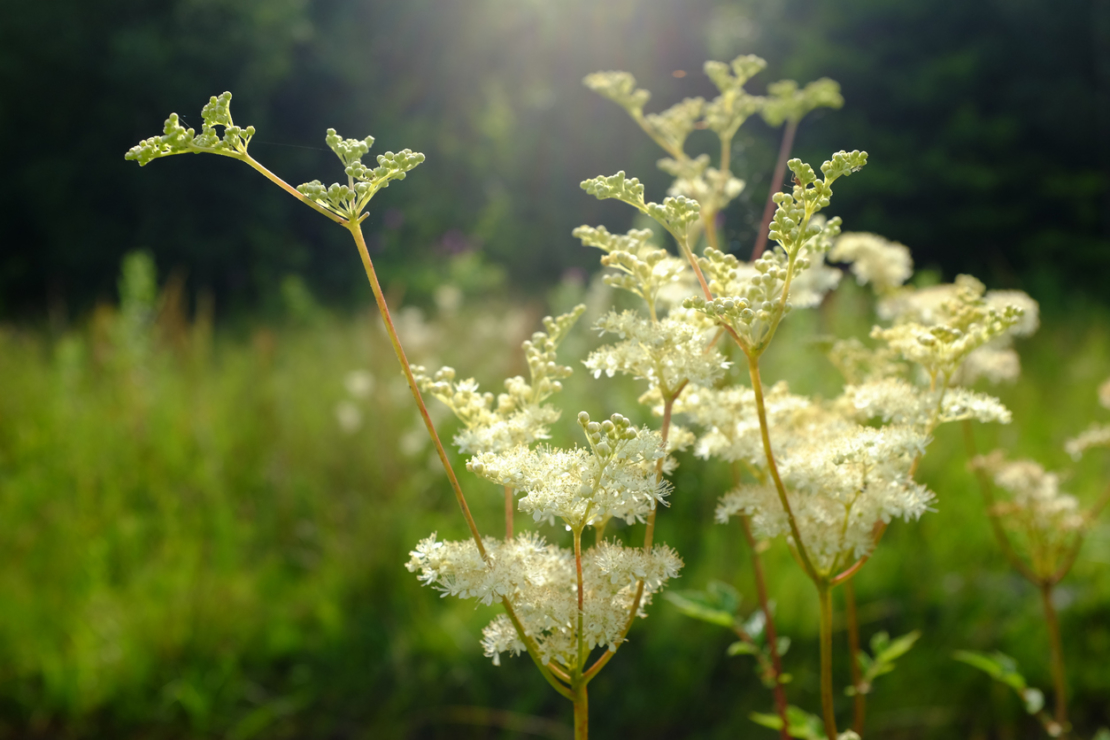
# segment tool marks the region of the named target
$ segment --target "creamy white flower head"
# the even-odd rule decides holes
[[[659,387],[670,394],[685,383],[710,386],[722,376],[729,364],[711,342],[714,334],[698,326],[670,317],[654,322],[634,312],[626,311],[621,313],[610,312],[597,323],[596,328],[603,333],[615,334],[623,341],[603,347],[590,354],[584,364],[597,378],[603,373],[610,377],[619,372],[647,381],[653,387]]]
[[[744,461],[754,465],[763,465],[765,458],[753,391],[749,388],[733,386],[721,389],[694,387],[687,389],[675,402],[674,413],[683,414],[703,429],[694,447],[695,455],[702,458],[717,457],[730,461]],[[768,421],[773,429],[785,429],[799,423],[804,423],[803,419],[812,408],[811,400],[792,394],[786,382],[779,382],[767,390],[765,399]]]
[[[580,305],[565,315],[544,318],[545,332],[536,332],[521,345],[529,368],[530,382],[519,376],[509,378],[504,381],[505,392],[495,397],[491,392],[480,392],[478,383],[473,379],[456,380],[456,371],[450,367],[443,367],[430,378],[423,366],[413,366],[412,371],[420,389],[443,403],[463,422],[464,428],[453,440],[463,452],[502,451],[548,438],[547,428],[559,418],[559,411],[543,402],[562,389],[561,380],[571,375],[571,368],[557,364],[556,350],[578,318],[585,312],[585,306]]]
[[[1089,449],[1096,447],[1105,447],[1110,448],[1110,424],[1093,424],[1076,437],[1068,440],[1065,445],[1065,449],[1073,459],[1078,460]]]
[[[522,446],[501,453],[483,452],[467,463],[468,470],[497,484],[510,487],[524,494],[519,503],[520,510],[531,513],[536,521],[560,519],[575,528],[599,522],[609,517],[617,517],[629,523],[643,520],[669,494],[669,485],[657,477],[657,463],[665,454],[660,434],[647,429],[637,430],[629,426],[627,420],[617,414],[602,424],[587,421],[585,425],[591,449],[560,450],[543,447],[532,450]]]
[[[913,273],[913,263],[909,249],[903,245],[869,233],[844,233],[838,238],[829,255],[829,259],[834,262],[850,262],[852,272],[860,285],[871,284],[877,293],[884,295],[903,285]]]
[[[443,594],[475,599],[486,604],[508,599],[528,636],[537,641],[543,661],[556,660],[565,665],[574,665],[577,654],[577,579],[573,551],[550,545],[534,533],[524,533],[511,540],[485,539],[487,560],[482,559],[473,541],[441,542],[434,536],[420,542],[406,566],[425,584],[441,590]],[[634,601],[638,581],[643,580],[645,592],[637,616],[646,616],[643,609],[669,579],[677,577],[683,562],[671,548],[660,544],[650,552],[606,542],[583,553],[583,640],[588,650],[597,647],[617,649]],[[484,630],[482,644],[488,657],[499,665],[501,652],[518,654],[526,649],[508,618],[501,614]]]
[[[912,425],[928,428],[937,424],[970,419],[986,423],[1009,423],[1012,417],[1009,411],[994,397],[957,387],[941,391],[931,391],[898,378],[888,378],[861,384],[846,386],[838,402],[849,415],[861,421],[876,418],[888,423]]]
[[[970,385],[982,378],[993,385],[1015,381],[1020,375],[1020,358],[1016,351],[1007,346],[996,346],[997,339],[969,353],[952,378],[952,382],[959,385]]]
[[[1007,306],[1013,306],[1021,309],[1021,316],[1019,321],[1009,329],[1008,335],[1012,337],[1022,337],[1029,336],[1036,332],[1039,327],[1039,304],[1026,293],[1018,290],[992,290],[986,292],[984,299],[988,305],[1001,313]]]
[[[902,291],[879,307],[893,310],[898,322],[890,328],[874,327],[871,336],[884,341],[906,359],[919,364],[930,377],[940,379],[946,386],[970,353],[994,340],[1012,336],[1011,331],[1022,322],[1024,308],[1009,302],[998,308],[985,299],[983,284],[971,276],[960,275],[954,285],[936,286],[918,291]]]
[[[1049,472],[1032,460],[1007,460],[1001,451],[997,450],[988,455],[975,458],[970,465],[986,472],[998,486],[1011,494],[1009,501],[999,501],[990,513],[1000,519],[1003,524],[1022,540],[1031,553],[1033,569],[1043,576],[1055,571],[1055,561],[1074,540],[1074,536],[1085,529],[1087,521],[1075,497],[1060,491],[1058,475]]]

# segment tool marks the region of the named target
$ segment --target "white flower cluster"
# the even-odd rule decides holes
[[[888,523],[894,519],[914,520],[927,511],[935,496],[908,476],[913,459],[923,452],[927,439],[920,430],[900,424],[877,428],[858,426],[830,414],[821,424],[811,415],[808,423],[787,431],[776,427],[779,469],[805,549],[820,572],[831,574],[870,552],[874,545],[874,528],[879,522]],[[769,485],[742,486],[723,497],[716,513],[721,523],[739,512],[751,516],[754,530],[762,537],[791,536],[787,518],[775,488]]]
[[[689,269],[686,260],[671,256],[667,251],[656,247],[649,241],[652,236],[652,231],[634,229],[623,235],[613,235],[603,226],[594,227],[580,226],[574,230],[573,235],[581,240],[584,246],[596,247],[606,253],[601,259],[602,265],[617,270],[619,274],[608,274],[604,276],[605,284],[628,291],[643,298],[653,314],[661,290],[679,281]]]
[[[653,389],[657,387],[670,394],[686,383],[710,387],[722,376],[728,365],[721,353],[712,345],[713,333],[679,318],[668,317],[654,322],[634,312],[626,311],[619,313],[612,311],[597,323],[596,328],[603,334],[616,334],[622,341],[601,348],[591,353],[584,364],[597,378],[603,373],[611,378],[617,372],[646,380]]]
[[[879,306],[881,317],[895,319],[895,325],[889,328],[874,327],[872,337],[884,341],[904,358],[921,366],[931,379],[939,379],[946,385],[953,380],[964,361],[976,350],[1005,350],[1012,338],[1036,330],[1036,303],[1016,290],[987,295],[982,283],[971,276],[960,275],[954,284],[935,286],[920,290],[906,290],[884,299]],[[1014,360],[1008,357],[1002,360],[985,358],[978,366],[997,378],[1004,378]],[[967,382],[974,379],[964,375],[960,380]]]
[[[406,566],[410,572],[417,572],[420,581],[452,596],[475,599],[487,605],[506,598],[523,625],[525,634],[536,641],[543,662],[555,660],[564,666],[574,665],[577,659],[577,581],[573,551],[551,545],[535,533],[525,533],[507,541],[489,538],[484,541],[488,560],[482,559],[473,541],[443,543],[433,535],[419,543]],[[605,541],[583,554],[583,638],[587,650],[602,647],[615,650],[621,641],[640,579],[644,584],[644,595],[640,602],[639,617],[645,616],[642,609],[669,579],[677,577],[683,562],[671,548],[659,544],[650,553]],[[526,649],[508,616],[499,615],[484,629],[482,643],[486,655],[499,665],[501,652],[518,654]]]
[[[998,486],[1011,494],[1011,499],[996,504],[992,515],[999,517],[1009,528],[1025,536],[1034,552],[1036,564],[1070,543],[1072,536],[1082,531],[1086,525],[1086,520],[1075,497],[1060,491],[1058,475],[1046,471],[1033,460],[1006,460],[1002,452],[997,450],[990,454],[973,459],[971,465],[987,472]]]
[[[465,426],[453,440],[464,453],[507,450],[548,438],[548,427],[559,419],[560,411],[542,402],[563,388],[561,381],[572,373],[571,368],[557,364],[556,349],[586,308],[581,304],[570,313],[554,318],[544,318],[546,332],[537,332],[522,344],[530,374],[530,383],[519,376],[507,379],[504,384],[505,391],[495,398],[493,394],[480,392],[478,383],[473,378],[456,381],[456,371],[450,367],[442,368],[429,378],[424,367],[414,365],[412,370],[422,391],[435,397],[451,409]]]
[[[1065,449],[1073,459],[1078,460],[1089,449],[1096,447],[1110,447],[1110,424],[1093,424],[1076,437],[1069,440],[1065,443]]]
[[[938,424],[971,419],[984,423],[1009,423],[1012,417],[1010,411],[996,398],[963,388],[939,389],[930,391],[899,378],[891,377],[861,384],[846,386],[839,400],[844,404],[846,412],[857,417],[862,422],[876,417],[887,423],[905,424],[930,429]]]
[[[483,452],[467,463],[468,470],[495,483],[512,488],[524,494],[519,503],[520,510],[531,513],[536,521],[561,520],[576,529],[617,517],[629,523],[643,520],[669,493],[669,484],[659,478],[657,468],[665,453],[660,435],[652,430],[632,428],[627,419],[617,414],[600,424],[591,421],[584,411],[579,417],[587,434],[591,449],[558,450],[544,447],[534,450],[521,445],[505,452]]]
[[[837,240],[829,255],[830,261],[851,263],[851,270],[860,285],[871,284],[876,292],[881,295],[887,294],[901,286],[909,279],[913,271],[913,262],[908,247],[869,233],[844,233]]]

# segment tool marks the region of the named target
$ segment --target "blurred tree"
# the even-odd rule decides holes
[[[0,150],[7,172],[0,186],[6,216],[0,223],[0,316],[35,314],[50,305],[76,313],[112,291],[120,255],[135,248],[149,249],[163,270],[184,267],[194,288],[212,288],[222,309],[277,306],[282,277],[301,272],[311,290],[338,304],[366,300],[349,246],[248,171],[205,159],[164,161],[141,175],[121,155],[175,109],[191,124],[209,94],[234,91],[237,121],[258,126],[255,154],[292,183],[339,176],[321,138],[328,125],[348,136],[375,135],[380,151],[410,147],[428,155],[428,163],[406,189],[388,193],[367,224],[386,279],[421,292],[451,254],[476,251],[508,267],[516,282],[533,286],[594,263],[569,235],[581,222],[625,226],[628,214],[582,196],[578,181],[626,168],[659,196],[667,177],[653,167],[659,153],[605,102],[581,87],[581,77],[597,69],[628,69],[656,94],[649,110],[712,90],[700,71],[703,60],[755,52],[772,61],[754,88],[783,76],[806,80],[827,75],[841,81],[848,106],[807,119],[798,136],[798,154],[818,158],[837,148],[865,148],[872,153],[870,173],[845,191],[838,211],[850,229],[875,231],[903,241],[948,274],[971,269],[1048,297],[1058,285],[1079,286],[1102,298],[1097,274],[1110,246],[1106,136],[1110,66],[1110,3],[1100,0],[967,4],[849,0],[834,6],[810,1],[707,0],[513,1],[358,3],[353,0],[173,0],[169,2],[59,0],[48,5],[24,3],[7,10],[0,32]],[[737,254],[747,256],[777,145],[776,135],[755,123],[736,141],[736,169],[750,187],[726,216],[726,235]]]

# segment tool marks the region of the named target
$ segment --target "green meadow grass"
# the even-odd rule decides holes
[[[156,302],[149,274],[116,308],[102,307],[81,326],[58,334],[7,325],[0,333],[0,737],[239,738],[261,737],[448,738],[568,737],[571,713],[521,658],[496,668],[480,655],[479,632],[496,610],[438,598],[402,567],[412,546],[429,532],[460,539],[466,531],[375,313],[337,318],[304,301],[281,325],[215,330],[206,318],[186,318],[169,287]],[[881,628],[897,635],[920,628],[925,634],[892,675],[879,679],[869,707],[870,736],[886,738],[1037,737],[1037,729],[1014,698],[950,656],[955,649],[1001,650],[1016,657],[1034,686],[1050,687],[1046,641],[1036,594],[1008,568],[993,544],[956,424],[940,430],[919,475],[938,495],[937,510],[915,525],[897,524],[857,581],[864,641]],[[632,641],[590,691],[598,737],[775,737],[746,718],[771,706],[746,657],[727,658],[728,633],[687,619],[662,599],[649,608],[652,629],[633,630]],[[1062,442],[1109,412],[1096,406],[1095,388],[1110,374],[1110,325],[1101,313],[1047,319],[1039,333],[1019,346],[1025,368],[1021,380],[996,392],[1014,412],[1013,425],[976,430],[981,451],[999,445],[1059,468],[1069,464]],[[539,326],[542,307],[489,302],[448,311],[401,310],[398,329],[414,363],[451,365],[496,391],[501,378],[525,371],[518,344]],[[1110,720],[1110,527],[1103,518],[1062,589],[1061,613],[1075,725],[1088,734]],[[660,514],[657,538],[676,547],[687,563],[677,588],[702,588],[713,579],[731,581],[749,598],[754,589],[739,528],[712,523],[716,499],[728,486],[728,471],[686,455],[676,475],[671,507]],[[810,336],[866,332],[871,322],[868,299],[847,283],[821,311],[792,314],[764,365],[767,381],[786,379],[801,392],[835,393],[839,381]],[[817,702],[817,599],[784,547],[777,543],[765,555],[780,628],[797,646],[784,657],[794,703]],[[640,389],[622,379],[592,379],[581,369],[567,383],[557,443],[571,442],[576,411],[650,421],[635,401]],[[467,473],[456,461],[480,526],[490,535],[500,532],[501,493]],[[1110,463],[1094,454],[1077,467],[1066,488],[1088,501],[1110,480]],[[560,353],[575,366],[597,337],[582,324]],[[368,399],[354,398],[344,386],[351,371],[366,371],[375,379]],[[357,429],[340,427],[338,405],[362,417]],[[433,408],[448,437],[455,422]],[[839,659],[838,687],[847,682],[847,662]],[[576,299],[567,287],[554,303]],[[835,634],[842,657],[847,637]]]

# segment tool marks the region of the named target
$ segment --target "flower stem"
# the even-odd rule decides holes
[[[790,120],[785,127],[779,153],[771,183],[755,246],[751,257],[751,261],[758,259],[763,252],[769,235],[769,226],[774,213],[774,206],[773,197],[781,187],[796,131],[798,126],[798,121]]]
[[[782,740],[789,740],[786,695],[781,679],[783,672],[778,646],[778,637],[773,615],[769,604],[761,559],[756,542],[751,532],[750,518],[744,514],[741,518],[742,528],[751,553],[757,593],[761,609],[764,616],[767,642],[770,652],[775,684],[773,691],[776,711],[783,723],[780,733]]]
[[[401,365],[410,389],[429,434],[433,442],[442,465],[448,477],[471,534],[482,557],[486,558],[486,552],[475,522],[469,508],[457,477],[450,463],[444,448],[427,409],[398,336],[387,304],[370,257],[359,222],[348,222],[347,226],[353,237],[360,255],[378,307],[384,322],[395,353]]]
[[[1054,720],[1066,734],[1068,728],[1066,675],[1064,661],[1059,623],[1055,608],[1052,602],[1052,596],[1054,585],[1051,581],[1045,581],[1040,584],[1040,590],[1049,636],[1051,655],[1051,668],[1054,682],[1055,702]]]
[[[504,486],[505,508],[505,539],[510,541],[513,537],[513,526],[514,506],[513,489],[509,486]]]
[[[588,736],[588,706],[587,685],[587,681],[583,681],[575,687],[573,700],[574,712],[574,740],[587,740]]]
[[[845,605],[849,645],[850,669],[851,680],[855,689],[854,699],[853,728],[856,733],[862,735],[865,721],[866,701],[858,656],[860,651],[858,622],[854,584],[850,578],[844,584]]]
[[[1018,555],[1012,544],[995,511],[995,502],[992,482],[987,472],[976,465],[975,472],[986,506],[988,518],[993,533],[1004,555],[1009,562],[1025,579],[1034,584],[1038,584],[1041,580],[1037,575]],[[965,445],[969,460],[974,460],[978,455],[971,421],[966,419],[962,422],[964,431]]]
[[[806,574],[816,583],[820,582],[820,577],[813,565],[804,544],[777,467],[771,443],[759,367],[759,359],[757,355],[747,354],[750,377],[755,397],[763,445],[769,471],[775,484],[780,501],[786,514],[795,546],[800,557]]]
[[[837,731],[833,703],[832,662],[832,617],[831,586],[825,581],[817,580],[817,585],[820,603],[820,649],[821,671],[821,689],[823,720],[826,733],[828,740],[837,740]]]

